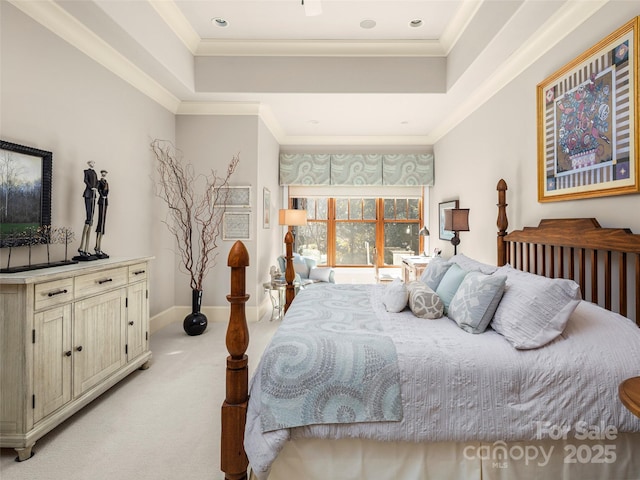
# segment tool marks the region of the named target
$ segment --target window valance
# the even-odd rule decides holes
[[[434,178],[433,157],[432,153],[418,154],[296,154],[280,154],[280,185],[301,185],[366,186],[432,186]]]

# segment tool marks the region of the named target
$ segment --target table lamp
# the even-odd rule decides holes
[[[286,246],[286,253],[285,257],[286,261],[285,279],[287,284],[286,293],[285,314],[288,309],[295,296],[295,289],[293,283],[295,276],[295,271],[293,265],[293,248],[294,238],[290,227],[297,226],[303,226],[307,224],[307,214],[306,210],[287,209],[279,209],[279,224],[285,226],[289,227],[284,238],[284,242]]]
[[[424,226],[420,229],[419,234],[420,236],[427,237],[431,234],[430,233],[426,226]],[[423,242],[423,255],[426,256],[427,256],[426,249],[426,239],[424,239]]]
[[[450,242],[454,245],[454,255],[457,254],[457,247],[460,243],[460,239],[457,232],[464,231],[469,231],[469,222],[468,224],[469,209],[448,209],[444,211],[445,216],[444,229],[449,231],[453,231],[454,235]]]

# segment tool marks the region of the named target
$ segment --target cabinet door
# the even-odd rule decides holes
[[[62,306],[34,314],[33,371],[33,386],[34,424],[71,400],[71,374],[72,368],[71,345],[71,305]]]
[[[128,299],[127,314],[127,361],[132,360],[147,350],[148,313],[147,282],[139,282],[128,287],[127,295]]]
[[[73,383],[74,397],[79,396],[115,372],[126,363],[125,347],[126,343],[126,327],[125,323],[126,313],[126,289],[122,288],[77,302],[74,308],[73,337],[74,379]]]

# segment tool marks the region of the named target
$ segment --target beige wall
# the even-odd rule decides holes
[[[536,85],[636,15],[640,15],[640,3],[621,1],[608,4],[492,98],[434,146],[436,183],[430,191],[430,232],[438,232],[438,202],[459,199],[461,208],[470,208],[470,231],[460,233],[461,242],[457,251],[493,264],[496,259],[497,182],[501,178],[505,179],[509,188],[507,194],[509,225],[511,229],[537,225],[540,218],[596,217],[604,227],[627,227],[640,234],[640,215],[635,214],[640,207],[640,195],[633,195],[548,203],[542,204],[537,201]],[[447,256],[453,254],[453,248],[449,242],[439,240],[436,235],[430,238],[432,247],[439,246]]]
[[[161,209],[154,195],[151,178],[153,163],[149,146],[152,138],[174,139],[175,116],[7,3],[1,2],[1,18],[0,137],[4,140],[53,152],[53,174],[52,223],[57,226],[67,226],[74,230],[77,239],[70,247],[69,256],[73,256],[78,248],[84,222],[83,189],[83,171],[88,160],[95,160],[97,169],[106,168],[110,186],[109,205],[105,235],[102,242],[102,249],[113,257],[155,255],[157,259],[152,263],[151,288],[151,315],[174,305],[173,281],[175,266],[172,258],[161,254],[172,246],[165,228],[159,221]],[[26,263],[26,247],[13,251],[12,265]],[[34,248],[32,263],[46,262],[44,248]],[[64,252],[61,246],[54,246],[59,249],[56,259],[63,259]],[[2,263],[6,262],[7,249],[1,249]],[[93,233],[91,247],[96,238]]]

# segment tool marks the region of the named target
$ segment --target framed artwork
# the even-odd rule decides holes
[[[251,204],[251,186],[228,186],[229,192],[227,199],[226,207],[235,207],[250,208]]]
[[[266,186],[263,190],[263,229],[270,229],[270,207],[271,197],[270,190]]]
[[[640,124],[640,104],[638,88],[639,67],[638,62],[640,17],[636,17],[542,82],[537,86],[538,172],[538,201],[545,202],[634,193],[640,192],[638,128]]]
[[[52,152],[12,143],[0,140],[0,207],[0,247],[18,246],[30,244],[35,240],[44,241],[28,234],[34,232],[41,227],[47,227],[51,225],[52,181]]]
[[[223,216],[223,240],[251,240],[251,212],[225,212]]]
[[[459,202],[460,201],[456,200],[439,203],[439,239],[444,240],[451,240],[454,235],[454,231],[444,230],[445,220],[445,210],[450,209],[455,209],[459,208]]]

